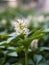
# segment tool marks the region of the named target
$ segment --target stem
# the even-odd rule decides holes
[[[26,49],[25,52],[25,65],[28,65],[28,49]]]
[[[38,65],[37,61],[36,64],[37,65]]]
[[[6,55],[4,55],[4,58],[1,64],[2,65],[4,64],[6,59]]]

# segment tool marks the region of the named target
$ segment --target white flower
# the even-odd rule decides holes
[[[30,15],[28,17],[29,21],[30,20],[34,17]]]
[[[1,19],[3,20],[1,21],[3,25],[6,25],[6,20],[5,19]]]
[[[32,50],[34,48],[38,48],[38,39],[36,39],[32,41],[30,47],[31,45]]]
[[[41,22],[45,21],[45,19],[43,15],[42,15],[38,17],[38,21]]]
[[[17,19],[17,20],[12,22],[13,27],[14,25],[15,30],[18,35],[22,33],[25,34],[27,34],[28,36],[29,32],[29,29],[27,28],[28,26],[27,27],[26,23],[24,19]]]
[[[39,15],[41,16],[35,16],[34,15],[33,20],[37,22],[41,22],[45,21],[45,19],[43,15]]]
[[[49,16],[47,16],[46,19],[46,21],[49,21]]]

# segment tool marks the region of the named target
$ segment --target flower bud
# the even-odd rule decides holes
[[[31,45],[31,49],[36,48],[38,48],[38,39],[36,39],[32,41],[30,47]]]

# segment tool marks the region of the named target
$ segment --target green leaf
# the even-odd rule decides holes
[[[23,65],[20,63],[14,63],[16,64],[11,64],[14,65]]]
[[[21,52],[24,48],[24,46],[19,46],[15,48],[17,49],[16,50],[17,52]]]
[[[17,35],[11,37],[6,40],[7,41],[0,42],[0,46],[10,46],[10,44],[12,44],[13,42],[13,45],[15,41],[16,42],[21,39],[20,38],[24,39],[22,38],[24,38],[24,34],[20,34],[20,35],[17,36]]]
[[[0,41],[3,40],[4,40],[10,37],[9,35],[5,34],[0,34]]]
[[[21,35],[17,35],[13,36],[12,40],[10,41],[15,42],[16,42],[20,40],[21,38],[24,39],[24,34],[19,34]]]
[[[49,28],[45,29],[44,28],[43,32],[49,33]]]
[[[27,38],[32,38],[32,40],[37,39],[43,39],[45,36],[45,32],[44,34],[43,30],[38,30],[33,33],[32,34],[32,35]]]
[[[22,45],[23,45],[27,48],[30,44],[33,39],[34,38],[25,38],[27,39],[22,39],[19,41],[17,42]]]
[[[49,47],[40,47],[39,51],[40,50],[41,51],[48,50],[49,52]]]
[[[38,63],[44,58],[40,55],[34,55],[34,62],[35,60],[37,64]]]
[[[33,35],[34,36],[36,36],[42,33],[42,30],[38,30],[34,32]]]
[[[8,53],[8,57],[9,56],[17,57],[19,55],[15,52],[10,52],[12,53]]]
[[[49,65],[45,62],[47,61],[43,62],[42,62],[39,64],[37,65]]]
[[[10,65],[10,63],[6,62],[8,63],[3,64],[6,65]]]
[[[35,65],[32,59],[29,59],[28,62],[29,65]]]
[[[41,30],[39,30],[37,31],[33,34],[27,38],[23,39],[22,39],[18,42],[20,43],[26,47],[28,47],[33,40],[36,39],[40,39],[44,37],[44,32],[43,34]]]

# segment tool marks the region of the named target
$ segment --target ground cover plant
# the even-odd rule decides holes
[[[10,9],[7,9],[1,13],[0,14],[0,65],[49,65],[49,22],[48,17],[49,15],[47,14],[42,14],[34,16],[32,12],[34,11],[30,12],[32,11],[23,11],[22,13],[22,11],[18,9],[14,9],[8,8]],[[29,16],[31,16],[31,18],[26,18]],[[38,17],[40,17],[40,21],[38,18]],[[36,20],[32,19],[35,18]],[[36,18],[37,16],[37,19]]]

